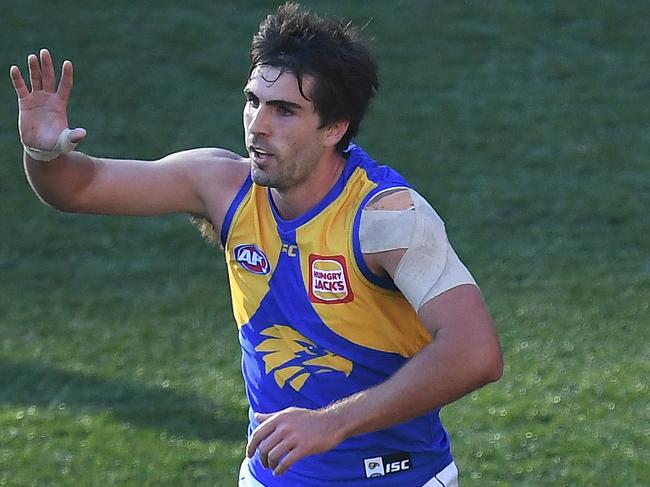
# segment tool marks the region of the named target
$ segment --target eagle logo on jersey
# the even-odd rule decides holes
[[[267,374],[273,373],[276,382],[281,389],[288,383],[295,391],[299,391],[312,374],[331,373],[339,372],[349,376],[353,366],[352,362],[338,355],[332,353],[317,345],[292,328],[286,325],[274,325],[262,331],[261,335],[268,337],[255,348],[256,351],[264,353],[263,359],[265,364],[265,370]]]

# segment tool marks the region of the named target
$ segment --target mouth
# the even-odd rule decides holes
[[[248,149],[252,159],[255,164],[259,166],[268,163],[270,159],[275,155],[261,148],[251,145]]]

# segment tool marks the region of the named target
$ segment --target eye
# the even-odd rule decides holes
[[[301,340],[296,340],[296,342],[303,346],[305,351],[312,355],[317,355],[317,348],[311,344],[303,341]]]
[[[245,96],[247,101],[253,108],[257,108],[259,105],[259,100],[253,93],[247,92],[246,91]]]
[[[287,107],[283,106],[279,106],[277,107],[278,113],[282,116],[290,116],[294,114],[294,111],[291,109]]]

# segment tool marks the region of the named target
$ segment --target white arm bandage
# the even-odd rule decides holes
[[[52,150],[44,150],[31,147],[24,145],[24,151],[33,159],[44,162],[48,162],[58,157],[63,154],[71,152],[78,144],[71,142],[69,136],[72,131],[68,127],[61,132],[59,136],[56,144]]]
[[[444,223],[430,205],[417,192],[407,189],[413,203],[412,207],[401,210],[380,210],[369,208],[362,210],[359,234],[362,253],[373,253],[399,249],[407,249],[395,270],[394,282],[413,307],[417,311],[429,300],[447,290],[462,284],[475,284],[475,280],[457,256],[447,239]]]

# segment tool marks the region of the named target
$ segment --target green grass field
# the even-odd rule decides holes
[[[445,218],[452,242],[479,281],[498,324],[507,366],[502,380],[447,407],[442,416],[450,432],[463,486],[650,486],[650,3],[641,1],[403,1],[343,2],[308,0],[303,4],[364,23],[381,67],[382,88],[358,140],[371,154],[401,171]],[[100,156],[153,158],[188,147],[219,146],[242,152],[241,110],[249,41],[260,19],[275,8],[273,1],[70,2],[25,0],[4,7],[0,19],[0,61],[5,76],[0,93],[0,345],[0,486],[233,486],[243,452],[247,406],[239,370],[239,351],[221,252],[204,244],[183,215],[146,219],[64,215],[41,204],[31,192],[22,173],[14,96],[7,68],[47,45],[59,66],[64,57],[75,62],[76,83],[70,108],[70,125],[87,127],[90,136],[79,149]]]

